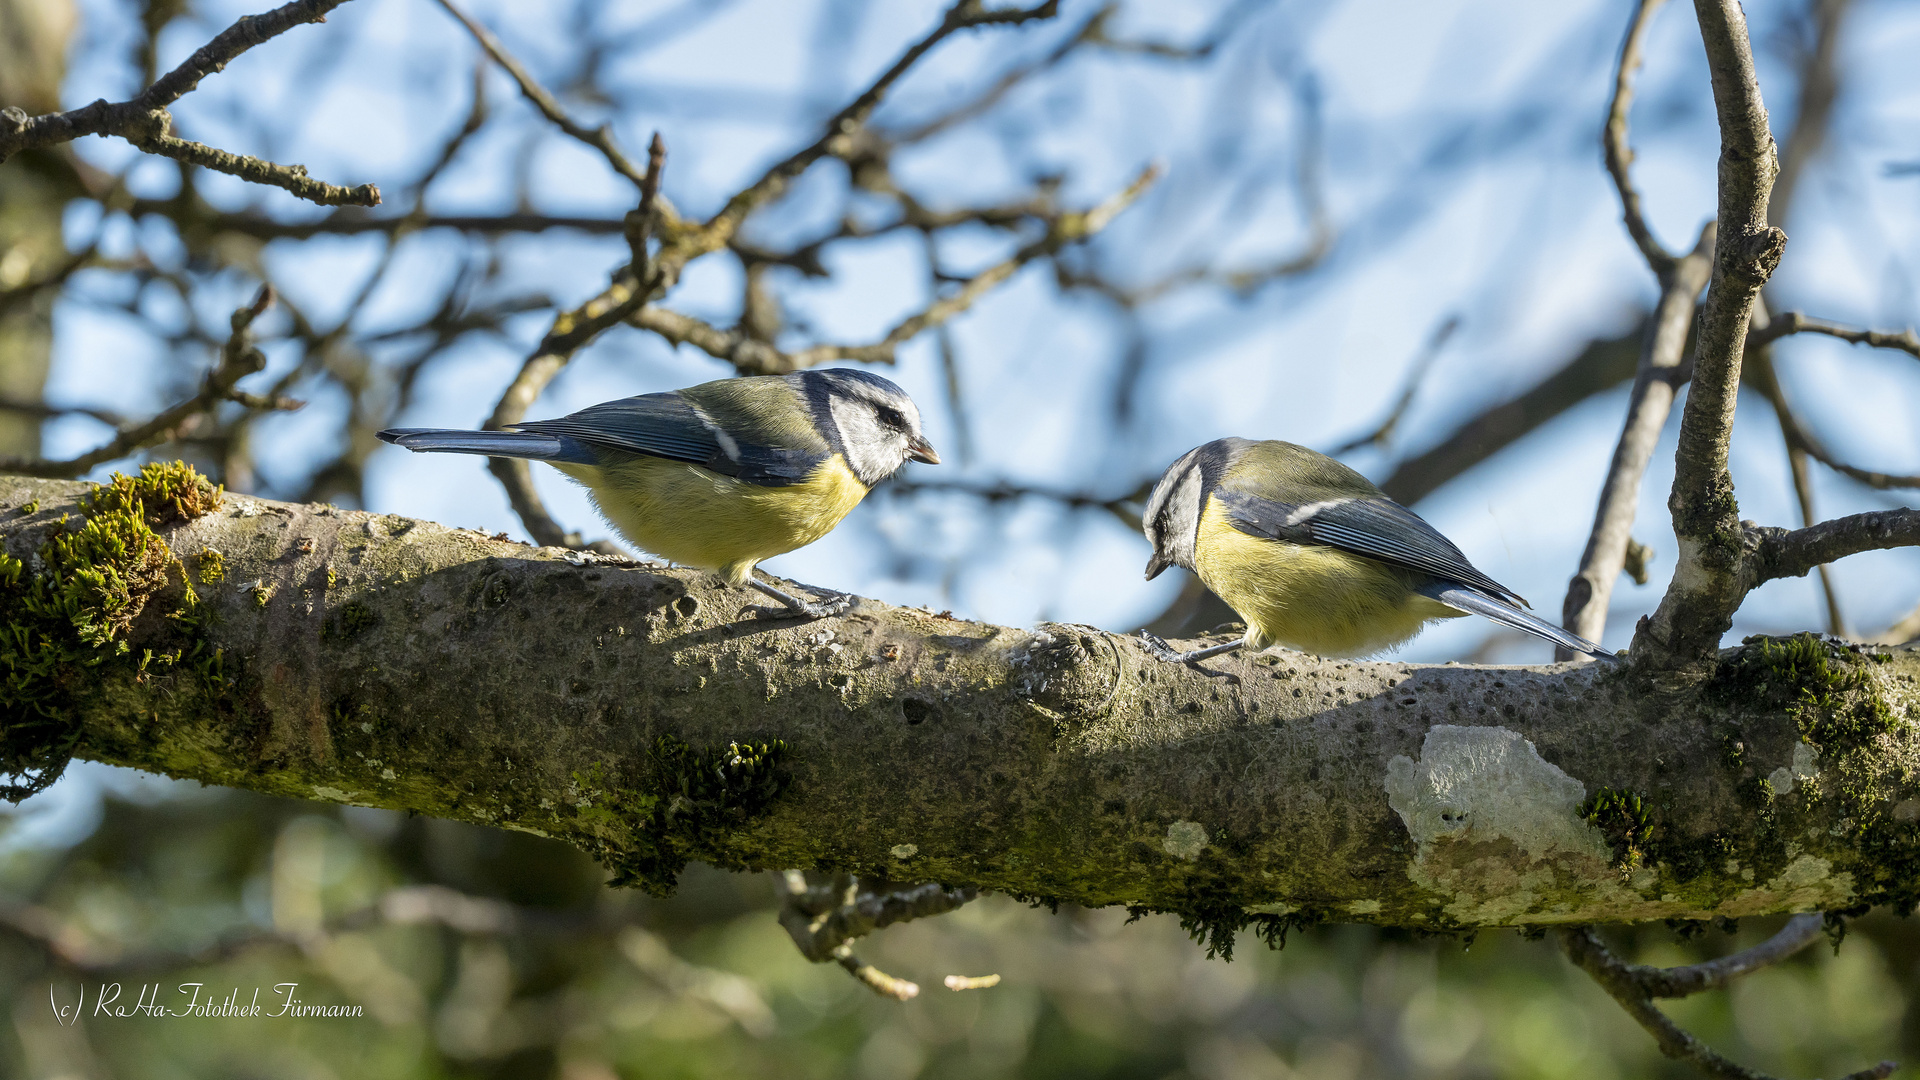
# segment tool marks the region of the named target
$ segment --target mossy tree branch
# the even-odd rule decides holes
[[[847,616],[822,621],[758,620],[748,597],[690,572],[515,544],[408,518],[243,498],[176,500],[157,472],[112,504],[186,505],[199,513],[147,514],[154,537],[114,597],[118,621],[82,682],[7,662],[5,738],[16,738],[23,701],[37,701],[81,757],[297,798],[389,807],[554,836],[594,853],[624,883],[664,889],[690,858],[732,868],[801,868],[1087,904],[1178,911],[1219,947],[1249,921],[1269,935],[1314,920],[1366,921],[1421,929],[1746,915],[1920,900],[1920,650],[1867,653],[1802,636],[1726,653],[1708,679],[1678,687],[1602,666],[1506,668],[1343,662],[1283,652],[1215,662],[1231,680],[1154,662],[1133,641],[1080,626],[1005,629],[862,600]],[[10,636],[65,633],[17,597],[45,574],[48,544],[87,521],[106,571],[134,518],[80,505],[91,484],[0,478],[0,538],[13,561],[5,606]]]

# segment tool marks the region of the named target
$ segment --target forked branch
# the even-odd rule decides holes
[[[349,188],[313,180],[302,165],[282,165],[245,155],[239,155],[173,136],[168,106],[196,88],[201,79],[218,72],[246,51],[299,25],[325,21],[325,16],[346,0],[295,0],[265,14],[241,18],[173,70],[161,77],[135,98],[114,104],[101,99],[79,109],[30,117],[17,107],[0,110],[0,163],[19,151],[50,147],[89,135],[119,136],[145,152],[234,175],[254,183],[279,187],[300,198],[323,205],[376,206],[381,201],[377,187],[369,183]]]
[[[1570,960],[1588,974],[1654,1037],[1664,1055],[1693,1065],[1709,1075],[1724,1080],[1771,1080],[1766,1075],[1725,1058],[1674,1022],[1653,1004],[1653,999],[1683,997],[1706,990],[1723,988],[1733,979],[1782,961],[1821,937],[1824,921],[1820,913],[1796,914],[1774,937],[1758,946],[1721,959],[1687,967],[1664,969],[1626,963],[1613,954],[1590,927],[1569,928],[1559,932],[1562,946]],[[1896,1062],[1886,1061],[1847,1075],[1840,1080],[1883,1080],[1897,1068]]]

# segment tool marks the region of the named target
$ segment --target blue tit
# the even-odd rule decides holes
[[[1364,656],[1394,647],[1412,637],[1430,620],[1475,614],[1597,658],[1617,659],[1601,647],[1525,612],[1523,599],[1474,567],[1459,549],[1414,512],[1393,501],[1359,473],[1318,452],[1287,442],[1224,438],[1202,445],[1173,462],[1157,483],[1146,504],[1142,528],[1153,550],[1145,575],[1150,581],[1172,564],[1186,567],[1246,621],[1247,629],[1241,641],[1177,654],[1156,637],[1143,633],[1151,650],[1163,660],[1185,663],[1244,647],[1259,650],[1275,643],[1327,656]]]
[[[522,423],[505,432],[391,428],[377,437],[414,451],[464,453],[544,461],[586,487],[597,509],[631,544],[675,563],[718,572],[732,587],[751,586],[804,615],[819,617],[846,609],[845,598],[821,605],[793,596],[752,576],[757,562],[810,544],[833,529],[873,487],[912,460],[938,465],[940,458],[922,433],[918,408],[900,386],[860,369],[829,369],[715,381],[676,391],[635,396],[599,404],[560,418]]]

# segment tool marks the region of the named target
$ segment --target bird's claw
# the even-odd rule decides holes
[[[782,607],[755,605],[749,608],[763,619],[796,618],[820,619],[841,615],[853,606],[855,598],[847,594],[825,593],[825,599],[817,601],[809,600],[783,591],[757,580],[749,580],[750,586],[779,601]]]
[[[1163,639],[1143,629],[1139,635],[1147,651],[1157,659],[1163,662],[1188,666],[1211,677],[1221,677],[1236,683],[1240,681],[1237,675],[1201,666],[1198,662],[1242,648],[1244,642],[1238,640],[1200,649],[1183,652],[1176,651]]]
[[[1188,654],[1174,650],[1165,640],[1149,631],[1141,630],[1139,635],[1147,651],[1157,659],[1169,663],[1187,663]]]

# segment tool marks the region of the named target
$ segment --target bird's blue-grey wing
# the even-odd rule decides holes
[[[809,476],[825,455],[806,448],[772,445],[759,440],[750,426],[733,425],[733,430],[697,406],[679,391],[631,397],[599,404],[560,418],[517,424],[518,430],[571,437],[593,446],[695,464],[721,474],[766,486],[799,483]]]
[[[1236,489],[1229,481],[1214,492],[1234,527],[1247,534],[1294,543],[1332,546],[1422,572],[1438,579],[1460,583],[1503,600],[1525,604],[1518,595],[1478,570],[1455,545],[1412,511],[1382,496],[1334,497],[1303,503],[1287,503]]]

